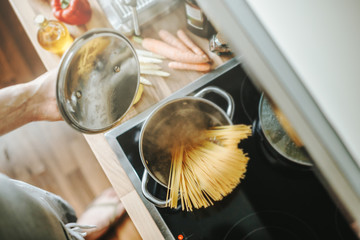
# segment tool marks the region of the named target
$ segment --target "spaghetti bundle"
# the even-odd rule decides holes
[[[238,146],[239,142],[251,135],[251,127],[244,125],[229,125],[225,126],[218,126],[202,132],[200,140],[196,142],[187,143],[181,142],[174,145],[171,152],[172,157],[168,185],[167,201],[169,199],[168,207],[177,208],[179,197],[182,205],[182,210],[193,211],[193,208],[197,209],[203,207],[205,208],[212,205],[214,201],[218,201],[230,193],[240,182],[245,176],[246,169],[249,158]]]

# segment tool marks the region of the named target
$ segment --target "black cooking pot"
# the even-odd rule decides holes
[[[234,112],[234,101],[230,94],[216,87],[207,87],[202,90],[193,96],[184,97],[169,101],[161,105],[151,113],[145,122],[141,131],[139,145],[140,157],[145,168],[142,180],[142,191],[144,196],[151,202],[159,207],[165,207],[167,202],[154,197],[147,189],[147,184],[149,180],[149,175],[159,184],[167,189],[171,163],[171,155],[170,151],[172,146],[180,139],[187,142],[197,137],[199,132],[210,127],[222,125],[231,125]],[[212,102],[202,97],[209,93],[216,93],[225,99],[228,105],[226,113],[218,106]]]
[[[262,144],[261,146],[268,159],[274,163],[285,166],[289,166],[301,169],[309,169],[313,164],[311,158],[296,136],[294,130],[289,130],[291,126],[284,127],[284,122],[280,120],[284,118],[284,117],[278,109],[262,93],[259,104],[258,113],[259,118],[254,127],[260,137]]]

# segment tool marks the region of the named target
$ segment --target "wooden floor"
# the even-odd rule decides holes
[[[0,171],[12,178],[19,179],[55,193],[67,200],[75,209],[77,213],[81,214],[92,200],[105,189],[111,186],[82,135],[69,127],[65,122],[52,123],[46,122],[38,122],[27,125],[0,138]],[[46,71],[13,11],[7,1],[1,1],[0,6],[0,70],[1,74],[0,83],[1,88],[14,84],[30,81]]]
[[[84,212],[89,203],[104,190],[111,186],[103,171],[89,147],[82,134],[75,131],[64,122],[33,122],[0,137],[0,172],[12,178],[21,180],[57,194],[69,202],[74,208],[78,215]],[[0,89],[11,85],[30,81],[45,72],[46,70],[7,0],[0,2]],[[138,239],[138,235],[127,215],[123,219],[124,231],[118,229],[118,236],[128,235]]]
[[[88,145],[82,134],[69,127],[65,122],[33,122],[0,137],[0,172],[14,179],[21,180],[54,193],[60,196],[71,204],[79,216],[83,213],[91,202],[100,194],[111,185]],[[45,72],[46,70],[7,0],[0,2],[0,89],[14,84],[28,82]],[[114,229],[100,239],[105,240],[124,239],[137,240],[141,238],[129,217],[125,214]]]

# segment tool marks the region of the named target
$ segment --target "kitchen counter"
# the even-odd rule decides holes
[[[104,171],[117,193],[132,220],[143,239],[164,239],[154,221],[139,196],[124,170],[120,164],[117,157],[105,138],[104,134],[100,134],[88,135],[84,134],[84,136]],[[153,84],[153,86],[145,86],[143,95],[140,101],[127,113],[122,122],[130,122],[135,117],[168,96],[204,75],[203,73],[191,71],[179,71],[166,68],[166,61],[164,61],[163,69],[171,74],[168,78],[146,76]],[[61,57],[48,52],[41,48],[36,39],[37,26],[33,22],[34,17],[39,14],[42,14],[50,19],[54,19],[51,12],[50,1],[32,0],[27,1],[15,0],[9,0],[40,58],[45,66],[48,70],[57,67],[60,61]],[[185,20],[184,7],[180,2],[178,7],[168,15],[157,17],[151,22],[141,27],[142,33],[142,37],[149,37],[158,38],[156,33],[162,28],[174,33],[179,28],[185,29]],[[92,18],[86,25],[76,26],[66,25],[74,38],[79,36],[91,29],[98,28],[111,27],[107,19],[96,0],[89,0],[92,8]],[[196,36],[186,30],[186,31],[195,42],[206,51],[208,50],[208,40]],[[213,61],[213,69],[227,61],[231,57],[220,57],[214,54],[207,52]],[[141,46],[134,44],[137,49]]]

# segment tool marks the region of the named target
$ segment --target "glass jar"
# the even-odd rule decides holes
[[[195,0],[185,0],[185,8],[186,18],[187,28],[193,33],[201,37],[208,38],[215,32],[213,27]]]
[[[41,47],[48,51],[56,54],[61,55],[69,48],[73,41],[73,39],[70,34],[66,26],[62,23],[58,21],[54,20],[47,20],[43,15],[39,15],[35,18],[35,22],[39,28],[37,34],[37,39]]]

